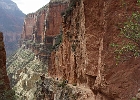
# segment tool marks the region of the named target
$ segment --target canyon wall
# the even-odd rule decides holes
[[[17,74],[13,75],[12,78],[16,76],[16,84],[17,89],[21,82],[22,84],[18,90],[19,96],[32,99],[34,98],[38,99],[59,100],[124,100],[131,100],[135,95],[140,86],[139,76],[139,69],[140,71],[139,62],[140,58],[131,56],[129,59],[118,62],[115,58],[114,49],[110,45],[113,43],[122,43],[125,39],[129,44],[130,40],[125,38],[120,37],[120,27],[123,27],[124,22],[135,12],[140,11],[137,0],[118,0],[93,0],[95,1],[87,0],[69,0],[67,3],[63,0],[51,0],[49,4],[46,5],[34,13],[28,14],[25,19],[23,28],[23,32],[20,43],[21,48],[15,55],[18,61],[25,61],[25,64],[20,62],[15,62],[13,63],[9,62],[9,73],[14,74],[16,70]],[[29,82],[35,83],[35,86],[32,86]],[[40,76],[41,80],[39,82],[38,80]],[[35,97],[31,97],[34,95],[35,93]],[[31,59],[28,57],[30,55]],[[32,93],[32,95],[28,94]]]
[[[88,57],[93,57],[90,59],[95,59],[96,57],[96,63],[94,67],[97,68],[97,76],[95,82],[94,86],[92,85],[93,92],[97,93],[97,99],[101,99],[100,95],[102,95],[106,98],[110,99],[111,100],[115,99],[116,100],[127,100],[132,98],[136,93],[139,88],[139,82],[140,82],[138,78],[139,76],[136,71],[137,70],[138,72],[139,68],[137,65],[139,58],[132,57],[132,58],[117,65],[114,56],[114,52],[110,46],[111,43],[115,42],[119,43],[126,39],[124,38],[120,38],[120,31],[119,27],[121,27],[120,23],[124,23],[127,19],[132,14],[137,11],[140,11],[136,0],[120,1],[122,0],[116,1],[109,1],[111,0],[103,1],[105,0],[96,1],[91,5],[92,2],[88,1],[90,0],[86,0],[84,1],[85,9],[85,22],[86,35],[90,34],[91,35],[85,37],[87,37],[87,45],[90,44],[87,47],[87,52],[89,51],[91,52],[87,53]],[[92,47],[94,47],[95,46],[99,48],[95,49],[93,50],[95,51],[90,51]],[[98,55],[93,54],[97,51]],[[89,38],[93,35],[94,38]],[[93,6],[93,9],[89,8]],[[91,14],[92,11],[95,14]],[[89,63],[90,66],[93,63]],[[89,53],[93,52],[92,53],[92,54]],[[91,15],[88,14],[90,13]],[[96,66],[97,63],[97,67]]]
[[[23,40],[30,39],[31,41],[31,39],[35,40],[34,39],[38,39],[38,42],[37,40],[34,42],[37,42],[42,43],[46,41],[46,43],[53,42],[48,40],[52,40],[53,39],[48,39],[47,41],[47,37],[50,38],[48,37],[53,37],[59,34],[60,32],[61,26],[60,28],[62,18],[61,17],[61,13],[67,6],[66,2],[61,2],[61,1],[59,2],[51,2],[43,7],[39,9],[39,10],[34,13],[29,14],[25,17],[23,29],[22,38]]]
[[[43,74],[48,75],[47,71],[48,67],[48,62],[50,58],[50,54],[53,49],[53,44],[54,40],[53,39],[61,35],[61,23],[62,19],[61,17],[61,13],[67,6],[67,2],[63,0],[53,0],[48,4],[47,4],[34,13],[29,13],[31,14],[26,15],[24,22],[23,31],[20,42],[20,47],[15,54],[7,59],[7,68],[10,79],[11,86],[15,89],[16,94],[18,98],[18,100],[36,100],[38,96],[43,93],[39,89],[39,93],[37,96],[34,94],[38,93],[38,87],[36,87],[38,84],[41,75]]]
[[[4,33],[0,32],[0,100],[7,100],[5,99],[10,100],[12,100],[13,97],[11,97],[15,94],[12,94],[12,90],[10,88],[10,83],[7,75],[6,66],[6,55],[3,39],[3,34]]]
[[[59,0],[59,2],[57,1],[50,1],[50,3],[41,8],[37,11],[34,13],[29,14],[25,17],[23,29],[23,32],[21,36],[20,47],[22,44],[26,44],[27,48],[29,48],[28,47],[34,51],[37,57],[42,58],[48,58],[49,55],[52,49],[53,42],[53,38],[55,38],[55,36],[59,35],[61,31],[61,23],[62,19],[61,16],[61,12],[67,7],[67,3],[63,1]]]
[[[84,70],[86,63],[86,53],[85,51],[86,47],[85,42],[86,42],[84,37],[85,31],[84,33],[85,28],[84,23],[85,25],[85,21],[83,4],[80,5],[77,1],[76,3],[76,7],[73,11],[71,16],[67,15],[71,13],[68,13],[63,15],[64,19],[63,17],[62,28],[63,26],[62,32],[63,30],[62,41],[63,41],[61,45],[59,46],[58,50],[52,52],[51,61],[52,66],[49,69],[50,75],[53,76],[54,74],[54,77],[63,78],[70,81],[68,82],[70,83],[77,83],[78,80],[80,83],[80,78],[84,81],[82,81],[84,84],[85,76],[83,73],[85,72]]]
[[[48,69],[49,71],[49,75],[58,79],[68,80],[68,83],[73,84],[91,89],[95,95],[94,100],[127,100],[132,98],[137,92],[140,86],[139,85],[140,82],[138,78],[140,77],[138,73],[139,69],[139,57],[136,58],[134,57],[126,61],[116,64],[117,61],[115,60],[113,50],[109,45],[114,42],[119,43],[126,38],[119,38],[120,31],[119,27],[121,26],[120,23],[124,23],[130,15],[135,12],[140,10],[138,6],[137,1],[131,0],[126,1],[118,0],[120,1],[100,0],[94,0],[94,2],[90,0],[75,0],[77,1],[70,0],[70,7],[66,9],[66,11],[63,16],[62,29],[63,33],[62,37],[62,41],[63,41],[57,50],[52,52],[51,57],[51,63]]]

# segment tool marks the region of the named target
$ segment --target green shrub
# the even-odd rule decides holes
[[[55,37],[55,41],[54,46],[52,46],[53,51],[54,50],[57,50],[59,46],[62,42],[62,33],[59,34],[59,35]]]
[[[63,80],[62,82],[58,84],[58,87],[60,87],[64,88],[67,84],[66,85],[66,80]]]
[[[118,45],[115,50],[115,52],[114,50],[116,60],[118,60],[119,62],[119,60],[123,61],[128,59],[132,57],[136,57],[140,56],[140,51],[138,47],[137,49],[137,46],[133,44],[129,43],[128,44]]]
[[[139,12],[135,12],[137,13],[134,13],[130,16],[126,22],[124,22],[122,27],[120,27],[120,31],[121,35],[120,35],[123,39],[126,38],[125,40],[118,44],[116,43],[111,43],[110,46],[114,48],[115,48],[115,52],[114,50],[116,60],[121,61],[127,60],[132,57],[139,57],[140,55],[140,14]]]
[[[137,3],[140,4],[140,0],[137,0]]]
[[[11,89],[12,90],[5,90],[3,94],[1,95],[0,96],[0,100],[17,100],[17,96],[15,95],[15,91]]]
[[[139,46],[140,48],[140,13],[139,12],[133,13],[131,17],[127,19],[129,20],[123,24],[125,25],[121,28],[120,27],[121,33],[125,38],[126,38],[132,41],[138,45],[136,46]]]
[[[133,96],[131,100],[136,100],[138,99],[134,97]]]

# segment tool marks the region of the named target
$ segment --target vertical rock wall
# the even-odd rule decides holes
[[[52,76],[57,77],[60,79],[63,78],[70,81],[68,82],[73,84],[78,82],[77,81],[84,83],[85,83],[85,76],[86,75],[82,74],[86,72],[84,70],[86,66],[86,55],[85,48],[86,50],[85,43],[84,28],[85,30],[84,22],[85,24],[84,17],[84,11],[83,4],[79,2],[79,4],[77,1],[76,5],[76,9],[73,10],[72,15],[73,16],[69,16],[63,15],[64,19],[63,17],[62,27],[63,25],[63,34],[62,39],[63,37],[62,43],[59,47],[58,51],[54,51],[52,54],[52,66],[48,69],[51,71],[49,71]]]
[[[61,17],[61,12],[67,7],[67,3],[55,2],[50,2],[50,3],[39,9],[39,10],[34,13],[29,14],[25,17],[23,29],[22,38],[23,40],[27,39],[30,40],[34,39],[36,40],[35,42],[41,43],[46,42],[50,42],[48,41],[47,41],[47,37],[53,37],[59,34],[60,32],[62,18]]]
[[[13,94],[8,95],[7,92],[10,91],[10,85],[6,70],[6,54],[4,46],[3,38],[3,34],[4,33],[0,32],[0,100],[7,100],[5,99],[9,100],[13,98],[12,97]]]
[[[24,20],[23,31],[21,38],[24,39],[30,39],[33,32],[33,27],[35,24],[35,17],[34,13],[33,13],[26,15],[26,16]]]
[[[49,7],[48,18],[47,16],[46,20],[47,18],[46,23],[48,25],[45,33],[46,36],[55,36],[59,34],[61,29],[61,23],[62,21],[61,12],[64,11],[67,6],[67,3],[62,4],[58,2],[57,4],[57,2],[55,3],[56,2],[52,3],[50,1]]]
[[[119,43],[126,39],[125,38],[121,39],[119,36],[120,32],[119,28],[120,23],[124,23],[129,15],[130,16],[133,12],[140,11],[138,4],[136,0],[118,0],[93,0],[95,1],[87,0],[70,0],[69,6],[63,14],[63,19],[61,19],[60,12],[64,10],[67,5],[67,3],[51,0],[51,2],[35,13],[27,15],[25,20],[24,31],[22,35],[22,38],[26,43],[27,48],[31,48],[35,54],[37,58],[44,57],[45,62],[49,60],[48,72],[49,76],[59,81],[63,80],[67,84],[61,84],[63,89],[63,85],[70,84],[74,85],[79,88],[83,88],[81,92],[88,91],[90,95],[87,94],[87,97],[82,100],[93,100],[93,98],[96,100],[127,100],[132,98],[136,94],[137,90],[140,86],[139,83],[140,74],[139,73],[139,62],[140,58],[133,58],[117,65],[114,57],[114,51],[109,45],[114,42]],[[52,96],[55,94],[55,89],[49,91]],[[60,36],[60,30],[62,34]],[[50,99],[55,98],[54,96]],[[42,82],[43,86],[45,84]]]
[[[80,2],[77,0],[75,5],[73,7],[72,12],[69,6],[63,17],[63,42],[56,51],[52,52],[51,59],[51,65],[49,71],[50,76],[60,79],[68,80],[68,83],[75,83],[78,85],[89,88],[92,90],[95,95],[95,100],[126,100],[130,99],[135,96],[136,92],[139,87],[139,75],[137,72],[139,69],[138,62],[139,58],[130,58],[132,59],[116,65],[112,48],[109,45],[114,42],[122,42],[121,38],[119,38],[120,31],[119,28],[119,24],[125,22],[128,16],[130,16],[132,13],[140,10],[137,5],[137,1],[135,0],[122,1],[122,0],[117,1],[105,0],[95,0],[94,2],[90,0],[81,0]]]
[[[21,38],[20,46],[24,45],[26,49],[27,48],[30,48],[36,54],[37,58],[41,59],[45,59],[46,62],[52,49],[53,42],[53,38],[59,34],[60,34],[61,27],[62,17],[61,19],[61,14],[67,6],[67,1],[63,2],[65,1],[58,0],[60,1],[50,1],[50,3],[45,5],[45,6],[41,8],[37,11],[34,13],[28,14],[25,18],[24,22],[23,31]]]

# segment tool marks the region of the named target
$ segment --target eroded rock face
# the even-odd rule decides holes
[[[10,81],[13,87],[15,88],[16,94],[19,98],[17,99],[21,100],[26,99],[31,100],[35,99],[34,95],[36,88],[36,82],[38,81],[39,77],[42,73],[47,74],[48,62],[49,57],[52,50],[53,40],[54,37],[60,34],[61,27],[60,27],[62,19],[61,16],[61,12],[67,7],[67,3],[66,2],[62,2],[58,0],[57,1],[53,1],[43,7],[34,13],[28,14],[25,19],[24,21],[23,32],[21,37],[20,46],[19,50],[11,57],[9,58],[7,62],[8,72],[10,77]]]
[[[34,13],[28,14],[25,19],[23,28],[23,32],[21,38],[20,46],[24,44],[25,44],[26,47],[32,49],[33,52],[40,58],[45,58],[47,59],[52,48],[53,42],[53,38],[59,34],[60,34],[61,26],[62,19],[61,16],[61,12],[67,7],[67,3],[65,2],[61,2],[61,0],[59,2],[57,1],[52,1],[48,4],[43,7]]]
[[[85,75],[82,73],[86,72],[84,70],[85,67],[86,69],[86,53],[85,49],[86,49],[84,32],[85,28],[84,24],[85,24],[84,10],[84,5],[77,2],[76,5],[76,9],[73,8],[72,16],[64,15],[63,22],[63,28],[62,43],[57,51],[52,52],[52,57],[51,55],[52,61],[52,65],[49,69],[50,75],[55,76],[53,77],[63,78],[69,80],[69,83],[80,83],[80,79],[84,81],[81,82],[86,83]]]
[[[6,54],[4,46],[3,38],[3,34],[4,33],[0,32],[0,100],[7,100],[5,99],[9,100],[7,99],[11,100],[10,99],[12,100],[12,98],[10,98],[10,95],[7,95],[6,92],[10,91],[10,85],[6,70]]]
[[[34,40],[34,42],[38,42],[41,43],[45,42],[48,43],[52,43],[52,39],[48,39],[48,38],[52,38],[54,36],[58,35],[60,32],[61,26],[60,28],[62,19],[61,16],[61,12],[67,7],[67,3],[59,2],[50,2],[50,3],[46,5],[34,13],[28,14],[25,19],[24,24],[23,30],[22,37],[23,40],[27,39]]]
[[[23,41],[21,41],[22,47],[23,48],[28,51],[28,49],[32,50],[35,54],[33,61],[39,58],[42,62],[42,57],[44,63],[47,63],[48,72],[47,74],[52,78],[46,79],[41,81],[37,86],[36,98],[38,99],[42,98],[43,99],[45,98],[49,100],[55,99],[56,100],[65,100],[68,98],[71,100],[76,100],[72,99],[70,94],[74,94],[78,95],[79,91],[83,93],[75,99],[78,100],[128,100],[132,98],[137,92],[137,90],[140,86],[140,82],[139,80],[140,76],[139,72],[140,68],[139,63],[140,57],[135,58],[133,57],[125,62],[116,64],[114,57],[114,51],[109,45],[113,42],[119,43],[124,40],[119,37],[120,31],[118,27],[119,23],[122,23],[126,21],[127,17],[131,15],[134,11],[139,11],[139,7],[137,5],[136,0],[129,0],[125,1],[125,2],[121,0],[117,1],[105,0],[94,0],[94,2],[90,0],[70,0],[69,6],[63,14],[63,19],[61,19],[59,12],[63,11],[67,4],[63,3],[59,3],[52,0],[50,3],[39,10],[35,13],[27,15],[22,36]],[[27,81],[31,75],[23,74],[26,72],[20,72],[19,68],[19,72],[24,75],[27,79],[23,84],[28,88]],[[64,86],[72,84],[74,86],[66,87]],[[44,72],[41,70],[37,77]],[[88,97],[82,97],[84,93]],[[28,99],[29,90],[26,97]],[[61,22],[62,20],[62,27],[60,28]],[[65,80],[66,84],[62,84]],[[60,34],[60,29],[62,29],[61,34]],[[26,66],[30,69],[28,65]],[[81,89],[78,91],[79,87]],[[30,73],[30,70],[27,72]],[[69,95],[70,97],[66,97]]]
[[[95,100],[127,100],[132,98],[137,93],[137,89],[140,87],[139,84],[140,83],[139,78],[140,77],[138,73],[139,69],[139,58],[133,58],[117,65],[114,58],[113,49],[109,46],[113,41],[118,43],[122,41],[119,37],[120,31],[118,27],[119,23],[125,22],[128,16],[129,16],[134,12],[139,11],[136,1],[132,0],[125,1],[125,3],[120,0],[119,1],[99,0],[95,0],[94,2],[90,0],[81,0],[80,2],[77,0],[75,7],[73,10],[63,16],[63,41],[56,52],[55,50],[51,55],[51,62],[50,66],[49,71],[50,76],[64,79],[69,80],[69,83],[76,83],[91,89],[95,95]]]

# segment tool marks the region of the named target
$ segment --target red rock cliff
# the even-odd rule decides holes
[[[90,89],[94,94],[93,96],[95,100],[127,100],[131,99],[137,92],[138,88],[140,88],[140,82],[139,80],[140,76],[139,72],[140,68],[139,63],[140,58],[138,56],[137,58],[131,57],[131,59],[117,65],[114,56],[113,49],[109,45],[114,42],[120,43],[123,39],[119,37],[120,31],[118,27],[119,23],[124,23],[127,19],[133,12],[140,11],[136,0],[126,0],[128,1],[121,0],[117,1],[117,0],[113,1],[109,0],[94,0],[94,2],[90,0],[70,0],[69,6],[63,14],[63,19],[61,19],[60,12],[64,10],[67,5],[66,3],[51,2],[35,13],[27,15],[25,19],[24,28],[22,36],[22,40],[31,40],[27,42],[32,42],[25,46],[30,48],[34,51],[36,55],[43,56],[47,53],[52,50],[48,51],[51,43],[55,49],[51,53],[49,63],[49,68],[48,68],[50,76],[56,78],[57,80],[62,79],[67,80],[71,84],[75,84],[78,86]],[[61,39],[61,35],[57,36],[60,32],[62,27],[62,38]],[[38,50],[43,48],[43,53]],[[62,20],[62,26],[60,28],[61,22]]]
[[[114,59],[113,51],[109,44],[115,41],[119,43],[123,40],[118,37],[120,31],[117,25],[126,21],[127,17],[131,15],[134,11],[140,11],[139,7],[137,5],[137,0],[129,0],[125,1],[119,0],[120,1],[115,0],[111,1],[112,0],[93,0],[95,1],[89,0],[76,0],[75,4],[71,6],[73,7],[72,11],[69,7],[63,16],[63,42],[59,47],[57,51],[52,52],[51,57],[51,65],[49,71],[50,76],[55,77],[62,79],[68,80],[69,83],[76,83],[81,86],[85,86],[91,89],[95,95],[95,100],[128,100],[132,98],[140,87],[140,79],[139,81],[140,76],[139,72],[140,68],[139,60],[140,58],[131,58],[131,60],[126,61],[117,65]],[[74,0],[69,0],[72,2]]]
[[[34,13],[28,14],[25,19],[24,22],[22,37],[23,40],[28,39],[33,39],[37,42],[41,43],[45,41],[46,42],[50,42],[48,41],[47,41],[47,37],[52,37],[58,35],[60,32],[60,28],[62,27],[60,27],[62,19],[61,16],[61,12],[67,7],[67,3],[59,2],[50,2],[50,3],[46,5]]]
[[[58,1],[50,1],[50,3],[41,8],[37,11],[34,13],[28,14],[25,18],[24,22],[23,31],[21,38],[21,46],[22,44],[26,44],[25,46],[28,48],[32,49],[34,53],[35,53],[37,57],[41,59],[42,58],[48,58],[49,54],[50,53],[47,53],[51,51],[51,47],[53,43],[53,38],[59,34],[60,34],[62,18],[61,16],[61,12],[67,7],[67,2],[65,2],[60,0]]]

